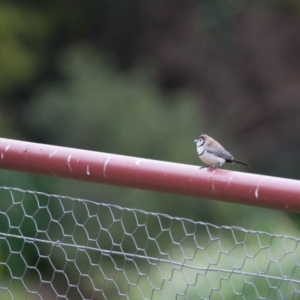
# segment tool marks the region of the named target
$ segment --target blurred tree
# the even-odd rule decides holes
[[[38,50],[47,38],[48,30],[47,24],[43,19],[42,15],[37,12],[29,10],[24,11],[22,8],[15,6],[2,3],[0,5],[0,18],[1,22],[0,31],[0,62],[1,66],[0,75],[0,94],[5,95],[11,95],[17,91],[14,88],[30,84],[33,79],[40,71],[41,58],[38,52]]]
[[[298,167],[293,163],[297,158],[300,122],[298,116],[300,109],[298,98],[299,66],[300,62],[298,37],[300,32],[299,11],[299,2],[290,0],[238,2],[230,1],[161,1],[143,2],[132,0],[124,2],[116,1],[61,1],[55,0],[48,3],[32,0],[25,2],[4,0],[1,4],[2,19],[0,58],[2,66],[0,73],[0,89],[2,93],[2,109],[14,123],[13,126],[25,135],[32,136],[23,125],[23,109],[39,87],[54,80],[61,80],[57,60],[70,44],[84,43],[97,50],[109,52],[119,71],[132,68],[144,61],[146,65],[150,63],[156,66],[156,82],[163,90],[172,91],[178,88],[189,88],[198,94],[210,126],[218,139],[222,134],[219,128],[227,132],[226,139],[238,140],[245,160],[254,161],[255,171],[285,177],[299,177]],[[278,145],[277,140],[279,134],[283,142]],[[174,97],[163,97],[172,101]],[[283,159],[277,160],[280,155]],[[211,121],[217,119],[217,123]]]

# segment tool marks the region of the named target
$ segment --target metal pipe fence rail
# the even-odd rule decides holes
[[[198,169],[200,167],[180,164],[146,159],[119,155],[40,144],[19,141],[0,138],[0,168],[4,169],[27,172],[93,182],[171,193],[213,199],[222,201],[290,211],[300,212],[300,182],[295,180],[217,169]]]
[[[235,227],[217,226],[206,223],[81,199],[4,187],[0,187],[0,299],[158,299],[300,299],[300,239],[288,236],[272,234]],[[300,211],[300,185],[298,181],[222,170],[208,170],[193,166],[52,146],[4,139],[0,139],[0,168],[42,174],[130,187],[167,192],[292,211]]]

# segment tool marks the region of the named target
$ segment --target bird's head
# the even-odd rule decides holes
[[[197,145],[197,147],[200,147],[204,145],[206,141],[210,138],[205,134],[200,135],[197,139],[194,140],[194,141]]]

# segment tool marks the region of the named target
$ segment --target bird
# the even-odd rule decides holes
[[[205,134],[203,134],[193,141],[196,143],[197,151],[199,158],[207,165],[199,167],[200,169],[205,168],[216,168],[220,167],[225,163],[236,163],[244,165],[249,167],[248,164],[237,160],[219,143],[211,137]]]

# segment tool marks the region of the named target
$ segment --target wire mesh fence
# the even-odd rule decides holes
[[[300,254],[299,239],[233,227],[219,227],[206,223],[102,203],[5,187],[0,187],[0,299],[166,299],[300,299]]]

